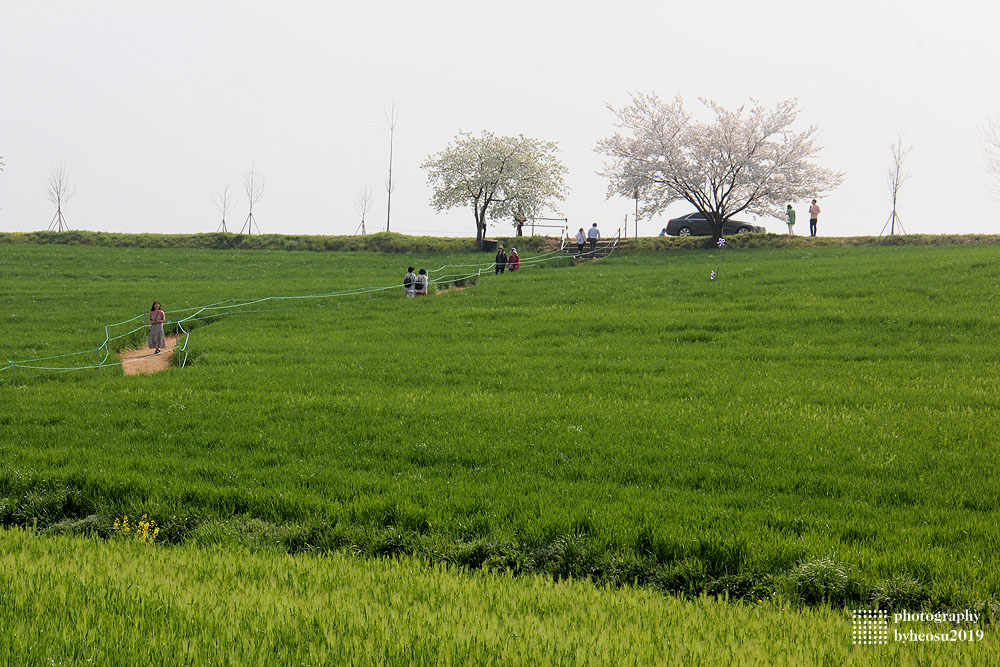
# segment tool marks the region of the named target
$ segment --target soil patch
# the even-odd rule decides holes
[[[166,347],[156,354],[154,349],[147,347],[122,351],[118,356],[122,361],[122,367],[125,375],[153,373],[165,370],[171,367],[174,353],[173,349],[178,343],[178,336],[165,336]]]
[[[446,293],[452,291],[463,290],[467,289],[473,285],[457,286],[453,286],[442,288],[435,289],[435,293],[438,294]]]

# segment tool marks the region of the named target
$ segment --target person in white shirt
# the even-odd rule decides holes
[[[589,242],[590,246],[590,251],[592,255],[596,249],[596,244],[600,237],[600,233],[597,226],[596,221],[592,226],[587,233],[587,238]]]
[[[817,236],[817,229],[818,217],[820,213],[820,208],[817,204],[817,200],[813,199],[810,208],[809,206],[810,224],[810,236]]]
[[[582,255],[583,253],[584,246],[586,242],[586,236],[583,228],[580,228],[575,237],[578,247],[578,254]]]
[[[416,275],[414,273],[414,267],[409,267],[407,273],[404,278],[403,284],[405,292],[407,298],[413,298],[415,294]]]
[[[415,282],[415,295],[420,296],[424,296],[428,295],[428,277],[425,269],[421,268]]]

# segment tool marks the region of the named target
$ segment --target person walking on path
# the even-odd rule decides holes
[[[162,348],[166,347],[163,325],[165,321],[165,315],[161,308],[160,302],[154,300],[149,315],[150,328],[149,343],[149,347],[155,349],[154,354],[159,354]]]
[[[590,246],[590,252],[591,254],[595,253],[596,249],[596,244],[600,237],[600,234],[596,221],[588,231],[587,236]]]
[[[416,276],[414,284],[415,290],[415,295],[420,296],[426,296],[428,293],[428,277],[425,269],[421,268],[418,275]]]
[[[817,200],[813,199],[809,208],[810,222],[810,236],[816,237],[817,233],[817,229],[818,217],[821,211],[820,207],[817,204]]]
[[[584,251],[584,247],[586,242],[586,235],[584,230],[581,226],[575,237],[576,242],[578,246],[578,255],[582,255]]]
[[[413,298],[415,293],[416,276],[414,273],[414,267],[410,266],[404,278],[403,284],[405,292],[407,298]]]
[[[507,260],[507,267],[510,272],[514,272],[518,270],[520,265],[520,259],[518,254],[516,248],[512,248],[511,252]]]
[[[508,259],[503,245],[499,245],[495,260],[495,275],[501,274],[505,271]]]
[[[794,226],[796,218],[796,213],[791,204],[787,204],[786,209],[788,232],[789,235],[794,235]]]

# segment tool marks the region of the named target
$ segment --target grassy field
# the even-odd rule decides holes
[[[5,664],[191,664],[609,665],[832,664],[930,664],[983,665],[1000,653],[995,633],[987,631],[975,642],[852,645],[851,620],[842,610],[793,608],[786,602],[741,603],[705,598],[685,600],[642,590],[598,588],[586,581],[556,582],[541,576],[514,578],[504,572],[475,572],[406,559],[364,561],[340,554],[291,556],[272,551],[249,552],[233,548],[171,547],[63,536],[41,537],[15,528],[4,535],[0,561],[0,660]],[[892,624],[894,629],[916,632],[976,632],[976,627],[904,622]]]
[[[680,592],[816,605],[941,609],[972,607],[992,614],[1000,593],[997,565],[1000,491],[994,442],[999,423],[996,350],[1000,246],[970,245],[639,252],[568,268],[533,268],[423,300],[406,300],[398,293],[277,304],[272,311],[223,318],[192,333],[193,365],[151,377],[123,378],[105,368],[0,389],[0,521],[53,533],[109,533],[115,517],[148,513],[162,528],[162,541],[203,548],[420,557],[420,561]],[[481,255],[404,255],[0,245],[0,359],[94,348],[103,338],[103,323],[129,318],[158,298],[168,310],[228,299],[299,294],[398,282],[408,263],[426,267],[483,260]]]

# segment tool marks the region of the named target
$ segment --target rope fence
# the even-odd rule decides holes
[[[114,353],[142,341],[150,327],[149,323],[141,323],[148,315],[144,313],[125,320],[104,326],[105,339],[95,348],[55,355],[18,360],[17,355],[0,367],[0,385],[17,386],[19,381],[77,371],[94,370],[99,373],[101,368],[123,366],[141,361],[153,355],[109,361]],[[198,323],[240,313],[258,313],[272,310],[275,303],[283,304],[287,301],[298,303],[309,299],[330,299],[364,295],[371,296],[403,288],[403,283],[393,285],[356,287],[310,295],[269,296],[261,298],[219,301],[206,305],[167,311],[174,319],[164,322],[164,328],[172,325],[178,338],[183,334],[183,342],[161,352],[175,352],[178,357],[183,353],[179,366],[183,368],[187,364],[190,329]],[[472,264],[449,264],[428,271],[429,274],[442,274],[428,280],[429,285],[439,285],[477,282],[495,266],[495,260]],[[534,266],[562,259],[569,239],[564,232],[558,249],[520,260],[520,267]],[[574,255],[581,258],[592,256],[596,259],[609,256],[618,246],[619,237],[615,237],[603,248]],[[43,363],[85,355],[95,355],[97,364],[69,365],[51,365]],[[265,303],[269,306],[266,310],[251,308]],[[123,333],[114,333],[119,328],[129,328]],[[456,274],[441,272],[460,269]]]

